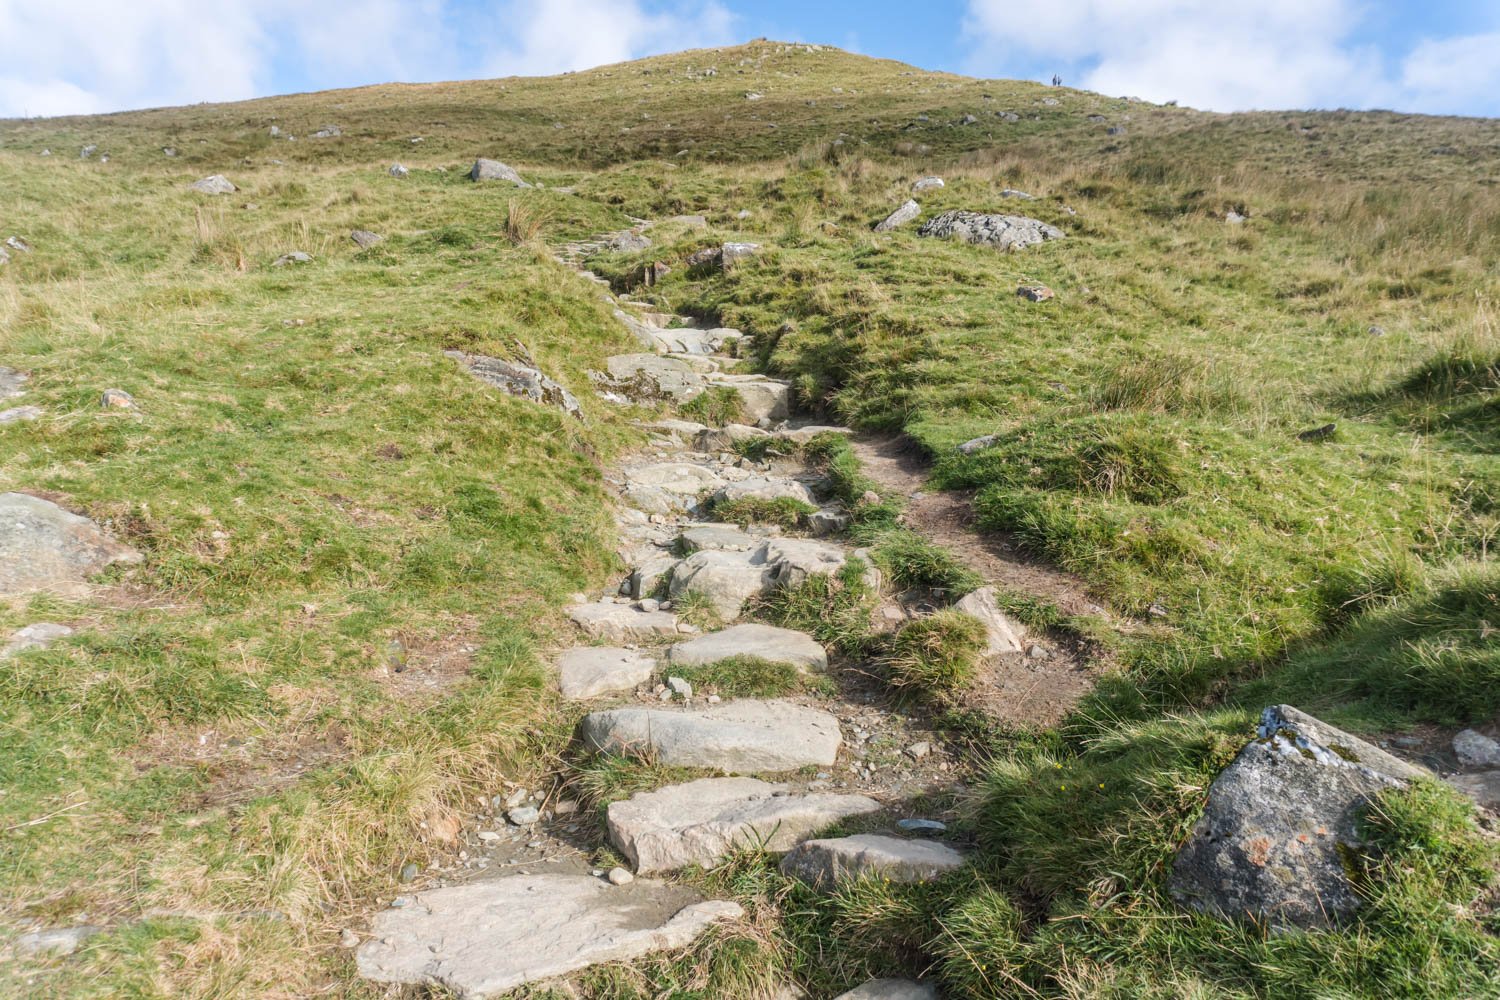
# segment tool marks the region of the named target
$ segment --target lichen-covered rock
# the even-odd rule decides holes
[[[1425,773],[1372,745],[1283,704],[1265,709],[1256,736],[1211,785],[1204,813],[1175,860],[1168,887],[1175,898],[1188,908],[1232,918],[1248,917],[1280,927],[1328,927],[1356,911],[1362,902],[1349,878],[1348,861],[1365,846],[1357,830],[1358,819],[1376,794],[1402,786]]]
[[[1002,250],[1020,249],[1052,240],[1064,238],[1065,234],[1060,230],[1039,220],[1020,216],[978,213],[970,211],[954,210],[942,214],[928,221],[917,231],[920,237],[959,238],[967,243],[992,246]]]
[[[557,407],[570,415],[581,419],[583,415],[578,400],[565,388],[535,368],[491,357],[451,350],[444,353],[462,363],[478,379],[509,394],[535,403]]]
[[[0,598],[43,591],[75,596],[87,592],[87,578],[115,563],[138,563],[142,561],[140,553],[108,536],[92,521],[64,510],[51,502],[20,493],[0,493]]]

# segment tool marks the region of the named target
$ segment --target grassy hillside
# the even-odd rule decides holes
[[[968,822],[984,853],[972,880],[925,894],[851,896],[820,912],[753,856],[711,876],[718,888],[758,901],[754,926],[672,966],[589,981],[590,996],[766,996],[783,971],[828,997],[868,974],[931,970],[955,996],[1480,996],[1500,985],[1486,862],[1466,809],[1442,796],[1390,805],[1376,836],[1431,849],[1390,853],[1390,887],[1366,925],[1300,942],[1177,916],[1158,885],[1166,859],[1255,708],[1284,699],[1366,733],[1442,735],[1500,714],[1500,537],[1500,123],[1371,112],[1215,114],[1016,82],[973,80],[806,46],[760,42],[545,78],[371,88],[94,117],[0,122],[0,238],[20,234],[35,248],[0,268],[0,363],[24,370],[42,420],[0,426],[0,486],[58,498],[145,552],[146,562],[87,603],[40,598],[0,609],[0,632],[43,618],[75,625],[75,640],[0,666],[0,875],[7,919],[126,924],[59,969],[0,966],[0,993],[25,996],[366,996],[336,933],[395,891],[404,865],[443,865],[454,849],[440,831],[481,799],[550,769],[573,721],[550,690],[544,663],[565,632],[557,608],[568,593],[604,586],[618,569],[603,470],[643,436],[590,391],[587,371],[634,346],[590,285],[554,261],[547,247],[643,219],[702,212],[713,232],[668,231],[650,250],[597,262],[622,288],[643,262],[671,262],[655,300],[756,334],[757,363],[796,382],[802,406],[862,429],[906,432],[933,461],[936,487],[969,490],[982,526],[1083,577],[1122,627],[1062,620],[1119,666],[1059,730],[1004,731],[955,714],[948,724],[986,767]],[[928,172],[948,185],[919,197],[925,217],[950,208],[1023,213],[1063,228],[1067,238],[1016,255],[871,228]],[[583,421],[491,393],[441,354],[451,348],[535,360],[583,400]],[[679,264],[695,248],[738,237],[767,249],[731,274],[704,277]],[[539,188],[472,185],[463,176],[476,154],[509,161]],[[185,190],[205,173],[225,173],[241,191],[214,200]],[[133,394],[136,411],[101,411],[96,397],[111,386]],[[1022,281],[1057,290],[1047,304],[1017,298]],[[988,433],[996,446],[964,458],[954,446]],[[356,227],[387,237],[367,251],[348,240]],[[294,249],[313,263],[272,267]]]

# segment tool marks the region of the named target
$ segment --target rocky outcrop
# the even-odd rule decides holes
[[[1425,773],[1360,739],[1328,725],[1287,705],[1265,709],[1256,736],[1210,786],[1204,813],[1175,859],[1168,889],[1187,908],[1233,918],[1248,917],[1280,927],[1328,927],[1358,910],[1362,902],[1350,879],[1349,861],[1365,847],[1356,824],[1374,796],[1420,777]]]
[[[87,579],[113,563],[135,564],[143,561],[140,553],[108,536],[92,521],[66,511],[51,502],[20,493],[0,493],[0,598],[36,592],[50,592],[68,596],[78,596],[87,592]]]
[[[527,399],[534,403],[556,407],[571,416],[581,419],[583,415],[579,402],[568,390],[533,367],[491,357],[451,350],[444,354],[460,362],[478,379],[515,397]]]
[[[844,880],[869,875],[893,882],[923,882],[932,880],[963,865],[966,856],[938,840],[908,839],[876,834],[862,834],[848,837],[806,841],[785,856],[780,867],[782,873],[826,890]]]
[[[719,770],[733,775],[784,772],[807,766],[828,766],[834,764],[842,738],[838,720],[828,713],[791,702],[777,700],[763,701],[744,699],[692,710],[625,708],[592,713],[579,726],[583,742],[593,750],[609,753],[649,753],[663,764]]]
[[[987,245],[1003,250],[1020,249],[1052,240],[1064,238],[1065,234],[1060,230],[1039,220],[1019,216],[977,213],[969,211],[957,210],[944,213],[928,221],[917,232],[922,237],[956,238],[970,244]]]
[[[878,811],[879,803],[865,796],[824,793],[797,794],[788,787],[749,778],[706,778],[636,795],[629,800],[612,803],[607,810],[610,841],[629,859],[639,874],[675,870],[693,864],[708,866],[715,864],[736,848],[755,847],[771,851],[786,851],[811,834],[849,816]]]
[[[370,939],[359,947],[355,958],[360,976],[376,982],[439,987],[467,1000],[483,1000],[525,984],[561,976],[604,962],[629,961],[656,952],[686,947],[713,924],[741,917],[740,905],[726,901],[706,901],[691,890],[641,878],[620,886],[585,875],[543,874],[510,876],[421,893],[404,900],[405,905],[380,912],[372,922]]]

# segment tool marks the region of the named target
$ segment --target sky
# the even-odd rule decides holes
[[[394,81],[430,81],[562,72],[689,48],[739,43],[757,37],[823,43],[933,69],[983,76],[1046,80],[1059,73],[1067,85],[1220,111],[1255,109],[1382,108],[1425,113],[1500,116],[1500,0],[960,0],[825,2],[802,0],[315,0],[0,0],[0,117],[86,113],[213,101]]]

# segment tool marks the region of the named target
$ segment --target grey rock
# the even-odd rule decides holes
[[[840,506],[834,506],[821,509],[808,515],[807,522],[809,531],[816,537],[824,537],[836,535],[848,528],[852,521],[850,514]]]
[[[613,692],[632,690],[639,685],[649,681],[656,667],[656,658],[640,650],[615,647],[582,647],[567,651],[559,659],[559,686],[564,697],[571,699],[586,699]]]
[[[475,161],[469,175],[471,180],[475,182],[494,181],[508,182],[518,187],[527,188],[531,187],[530,183],[525,182],[513,168],[501,162],[484,158],[480,158]]]
[[[606,361],[607,372],[595,378],[602,386],[618,393],[633,401],[646,402],[666,399],[678,402],[685,402],[701,394],[706,386],[706,379],[685,362],[652,354],[629,354],[609,357]]]
[[[1256,736],[1212,784],[1203,816],[1176,857],[1167,888],[1187,908],[1231,918],[1248,917],[1279,927],[1325,928],[1352,914],[1362,902],[1346,871],[1345,856],[1366,846],[1357,831],[1358,820],[1373,796],[1387,789],[1400,788],[1424,773],[1369,744],[1284,704],[1264,710]]]
[[[31,245],[25,240],[15,234],[5,238],[4,245],[11,250],[21,253],[30,253],[32,249]]]
[[[271,125],[268,130],[268,135],[273,138],[281,137],[282,132],[278,125]]]
[[[74,634],[74,629],[61,624],[42,622],[26,626],[13,632],[4,646],[0,648],[0,660],[4,660],[22,651],[33,649],[45,649],[58,639],[65,638]]]
[[[214,174],[194,182],[189,186],[191,190],[208,195],[217,195],[236,192],[238,188],[221,174]]]
[[[721,477],[710,468],[689,462],[661,462],[641,465],[627,466],[623,471],[627,485],[652,487],[687,496],[696,496],[722,482]]]
[[[408,168],[399,162],[391,165],[387,173],[392,177],[400,179],[408,176],[410,172]]]
[[[578,400],[565,388],[535,368],[495,358],[451,350],[444,353],[463,364],[476,378],[513,396],[527,399],[534,403],[556,407],[576,418],[582,419],[583,414]]]
[[[694,438],[694,449],[704,452],[732,452],[740,442],[770,436],[770,432],[746,424],[730,423],[721,428],[705,429]]]
[[[731,524],[704,523],[689,526],[680,534],[681,544],[689,553],[707,550],[742,552],[750,551],[760,546],[763,542],[763,538],[749,533]]]
[[[646,612],[624,605],[598,603],[575,605],[566,610],[569,618],[588,636],[598,640],[623,644],[648,640],[660,636],[676,636],[679,631],[676,616],[666,611]]]
[[[974,438],[964,442],[957,447],[958,452],[965,455],[971,455],[990,447],[998,441],[998,435],[991,434]]]
[[[600,963],[629,961],[653,953],[686,947],[713,924],[741,917],[743,910],[731,901],[705,901],[691,890],[641,878],[621,887],[587,875],[544,874],[515,876],[476,882],[418,894],[409,906],[382,911],[372,920],[371,937],[355,953],[360,976],[378,982],[442,987],[467,1000],[482,1000],[522,985],[566,975]]]
[[[770,662],[790,664],[802,672],[827,670],[828,658],[823,646],[810,636],[802,632],[755,623],[746,623],[705,635],[671,647],[667,654],[668,662],[676,666],[708,666],[736,657],[749,657]]]
[[[98,148],[96,144],[89,144],[81,147],[79,159],[88,159],[96,153]]]
[[[758,847],[771,851],[784,851],[819,830],[849,816],[878,811],[879,803],[865,796],[828,794],[791,794],[791,788],[750,778],[731,777],[702,779],[635,795],[628,800],[612,803],[607,811],[609,839],[642,874],[674,870],[694,864],[711,867],[738,847]]]
[[[691,229],[705,229],[709,226],[705,216],[688,214],[671,216],[661,221],[666,224],[679,224]]]
[[[1048,301],[1055,298],[1055,292],[1048,286],[1036,284],[1034,285],[1023,285],[1018,287],[1017,292],[1018,296],[1029,301],[1036,302]]]
[[[361,249],[366,249],[383,241],[384,237],[371,231],[359,229],[355,229],[350,235],[351,240]]]
[[[920,237],[959,238],[966,243],[991,246],[1003,250],[1020,249],[1052,240],[1064,238],[1064,233],[1054,227],[1035,219],[1019,216],[975,213],[970,211],[956,210],[944,213],[928,221],[917,231]]]
[[[945,182],[941,177],[933,176],[925,176],[915,181],[911,188],[914,193],[919,193],[930,190],[937,189],[941,189],[945,187]]]
[[[759,244],[748,242],[727,242],[722,246],[721,265],[724,271],[730,270],[740,262],[760,253],[761,248]]]
[[[919,203],[913,199],[909,199],[883,220],[875,225],[874,229],[877,233],[893,230],[914,220],[919,216],[921,211]]]
[[[616,866],[609,871],[606,877],[611,884],[616,886],[627,885],[634,881],[635,875],[628,870],[622,867]]]
[[[789,771],[806,766],[832,766],[842,741],[838,720],[828,713],[785,701],[765,701],[742,699],[690,710],[627,708],[591,713],[581,724],[582,741],[593,750],[610,753],[650,753],[663,764],[703,768],[742,774]]]
[[[652,241],[642,233],[634,230],[615,234],[605,245],[611,251],[626,253],[643,251],[652,247]]]
[[[37,406],[27,405],[0,411],[0,425],[17,422],[32,421],[43,416],[44,411]]]
[[[1456,734],[1452,742],[1453,749],[1461,764],[1470,768],[1500,768],[1500,743],[1472,729],[1467,729]]]
[[[743,499],[762,499],[769,500],[781,498],[795,499],[810,505],[815,505],[813,494],[806,486],[793,480],[757,476],[723,486],[715,494],[715,499],[719,502]]]
[[[691,684],[683,678],[675,676],[669,676],[666,680],[667,686],[672,693],[686,700],[691,698],[693,693],[693,689]]]
[[[517,826],[531,826],[540,820],[540,810],[533,806],[519,806],[509,810],[506,815],[509,822]]]
[[[16,954],[22,956],[38,956],[61,957],[73,954],[87,939],[100,933],[105,929],[98,926],[83,925],[73,927],[44,929],[20,935],[14,940],[13,947]]]
[[[0,265],[4,265],[9,263],[11,259],[10,253],[4,248],[0,246]]]
[[[996,589],[991,585],[974,590],[954,605],[955,609],[979,619],[985,626],[987,638],[986,656],[1023,652],[1025,631],[1023,627],[1009,618],[999,607],[996,598]]]
[[[1035,200],[1034,196],[1028,193],[1014,189],[1006,188],[1001,191],[1001,197],[1008,198],[1013,198],[1021,200]]]
[[[939,1000],[939,994],[934,986],[916,981],[903,979],[882,979],[870,981],[839,996],[834,1000]]]
[[[100,406],[104,409],[131,409],[135,408],[135,402],[130,393],[118,388],[111,388],[103,391],[100,398]]]
[[[29,377],[24,373],[12,368],[0,366],[0,400],[17,397],[25,393],[24,385]]]
[[[116,563],[133,564],[143,561],[139,552],[112,539],[90,520],[68,512],[50,502],[19,493],[0,493],[0,598],[43,591],[75,596],[87,593],[87,578]]]
[[[663,581],[669,581],[672,573],[681,561],[675,557],[662,555],[654,557],[644,562],[634,570],[628,580],[628,596],[638,601],[642,601],[657,592]]]
[[[813,575],[837,573],[848,560],[845,551],[837,545],[808,539],[774,538],[766,542],[764,548],[764,561],[772,567],[774,582],[778,587],[797,587]]]
[[[1445,779],[1450,786],[1473,800],[1479,807],[1496,812],[1500,812],[1500,769],[1470,774],[1455,775]]]
[[[740,418],[753,423],[769,421],[774,423],[785,420],[790,416],[790,383],[761,376],[710,376],[707,383],[711,386],[722,386],[733,390],[740,398]]]
[[[340,127],[336,125],[326,125],[311,133],[311,138],[330,138],[342,136],[342,131]]]
[[[174,158],[178,155],[178,151],[173,147],[163,147],[162,151],[164,155],[169,158]]]
[[[948,826],[940,821],[921,818],[905,818],[898,821],[897,826],[904,831],[911,832],[938,833],[945,832]]]
[[[870,875],[894,882],[908,883],[930,881],[962,866],[966,860],[964,854],[945,844],[932,840],[900,838],[874,834],[862,834],[848,837],[806,841],[785,856],[780,866],[782,873],[826,890],[847,879]]]
[[[313,259],[311,255],[303,251],[294,251],[282,255],[273,261],[273,267],[282,267],[290,265],[311,263]]]
[[[739,616],[747,602],[772,588],[775,580],[773,567],[767,565],[763,546],[748,552],[707,550],[694,553],[676,565],[672,570],[669,588],[670,599],[677,601],[687,594],[695,594],[707,599],[720,617],[730,621]]]
[[[1246,220],[1245,216],[1234,210],[1229,210],[1225,215],[1224,221],[1228,224],[1235,225],[1243,224]]]

